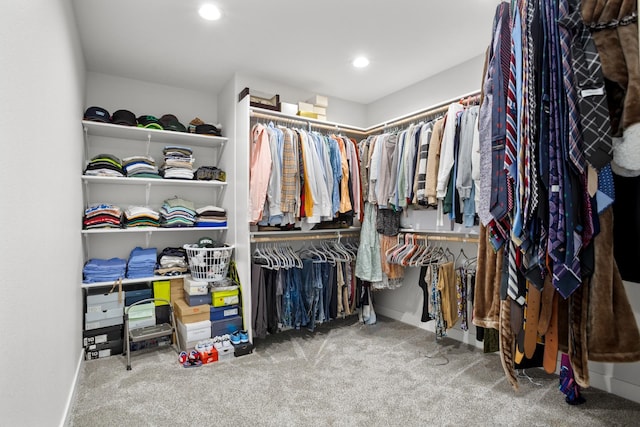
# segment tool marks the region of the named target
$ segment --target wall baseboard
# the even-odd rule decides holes
[[[635,402],[640,403],[640,385],[630,383],[614,377],[610,374],[605,374],[589,370],[590,382],[590,386]],[[432,332],[434,332],[434,322],[422,323],[418,317],[410,313],[401,312],[378,304],[375,308],[376,313],[407,324]],[[447,330],[447,336],[453,339],[476,347],[482,349],[484,344],[475,340],[475,333],[472,324],[469,331],[464,331],[454,328]],[[559,353],[557,366],[560,366],[560,355]]]
[[[68,416],[69,418],[71,408],[73,404],[75,397],[80,373],[80,369],[84,361],[84,357],[85,353],[83,348],[80,348],[80,352],[78,358],[78,362],[77,364],[71,389],[70,388],[69,393],[60,425],[60,427],[68,426],[69,421]]]
[[[589,371],[590,379],[590,386],[627,399],[640,404],[640,385],[630,383],[616,378],[611,375],[598,373],[597,372]]]

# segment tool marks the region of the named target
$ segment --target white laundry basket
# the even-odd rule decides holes
[[[192,278],[201,281],[219,281],[225,278],[227,274],[233,250],[233,246],[227,245],[223,247],[209,248],[202,248],[195,244],[186,244],[182,247],[186,250]]]

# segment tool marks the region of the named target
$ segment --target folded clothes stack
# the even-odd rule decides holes
[[[86,262],[83,269],[83,283],[108,282],[112,282],[125,277],[127,262],[125,259],[117,258],[113,258],[109,259],[91,259]]]
[[[164,163],[161,168],[162,177],[169,179],[183,179],[192,180],[194,176],[193,166],[194,160],[192,153],[192,149],[187,147],[173,146],[166,146],[163,151],[164,157]]]
[[[84,174],[90,176],[124,177],[125,175],[121,160],[116,156],[109,154],[99,154],[91,159],[84,170]]]
[[[196,220],[196,214],[193,202],[176,197],[174,198],[165,200],[160,209],[160,226],[168,228],[177,227],[192,227]]]
[[[123,169],[128,177],[149,178],[161,178],[157,167],[155,161],[152,157],[139,155],[140,156],[134,156],[123,158]]]
[[[122,211],[119,207],[112,204],[104,203],[94,204],[86,208],[84,212],[83,223],[83,229],[109,228],[120,228],[121,226]]]
[[[215,206],[209,205],[196,209],[197,215],[195,225],[197,227],[227,227],[227,217],[226,210],[222,208]]]
[[[124,210],[124,225],[126,228],[139,227],[159,227],[160,223],[160,213],[147,207],[141,206],[130,206]]]
[[[126,277],[134,279],[139,278],[150,277],[154,275],[156,264],[157,252],[157,248],[146,248],[136,247],[131,252],[127,264],[127,270]]]
[[[188,272],[188,267],[187,254],[185,249],[181,247],[165,247],[158,256],[155,273],[158,275],[166,275],[168,276],[182,274]]]

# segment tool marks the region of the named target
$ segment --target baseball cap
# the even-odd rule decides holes
[[[212,238],[207,237],[203,237],[199,239],[198,243],[198,247],[203,248],[210,248],[214,247],[214,242]]]
[[[161,124],[159,122],[158,118],[152,115],[142,115],[137,118],[138,127],[140,127],[156,129],[162,130],[163,128]]]
[[[200,124],[195,127],[195,133],[198,134],[221,136],[221,132],[220,131],[216,126],[209,124]]]
[[[84,118],[85,120],[101,122],[108,123],[110,122],[110,116],[109,112],[105,109],[101,107],[96,106],[92,106],[87,108],[84,114]]]
[[[128,110],[120,109],[113,113],[112,117],[111,122],[115,124],[131,126],[136,126],[137,122],[136,117],[134,113]]]
[[[172,114],[164,114],[159,120],[160,123],[165,130],[181,132],[187,132],[186,128],[183,124],[179,122],[176,116]]]

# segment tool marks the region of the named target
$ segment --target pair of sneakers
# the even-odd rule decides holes
[[[224,334],[226,335],[217,336],[213,338],[213,344],[217,350],[225,350],[230,349],[232,348],[232,344],[230,340],[230,335],[228,334]]]
[[[249,338],[248,334],[246,330],[238,330],[236,331],[230,335],[230,338],[231,344],[236,345],[243,343],[247,343],[249,342]]]
[[[189,353],[182,351],[179,355],[179,362],[182,366],[186,368],[191,367],[197,367],[202,365],[202,362],[200,358],[200,354],[197,350],[193,350]]]

